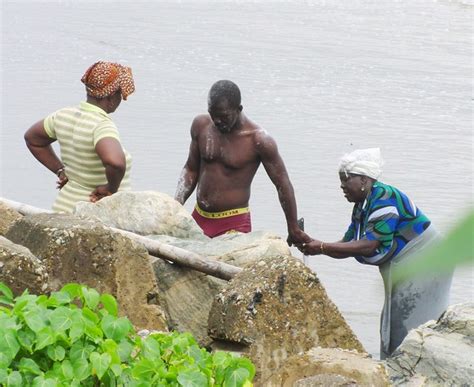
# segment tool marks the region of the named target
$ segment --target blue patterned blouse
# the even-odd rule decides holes
[[[371,193],[363,203],[356,203],[352,213],[352,221],[342,241],[348,241],[365,239],[370,240],[379,240],[381,244],[374,255],[369,257],[361,256],[355,257],[359,262],[374,265],[381,265],[396,256],[408,243],[426,230],[432,222],[424,215],[406,195],[394,187],[377,181],[373,185]]]

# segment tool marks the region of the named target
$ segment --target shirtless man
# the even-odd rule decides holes
[[[289,244],[307,243],[311,239],[297,225],[297,208],[292,185],[274,139],[264,130],[245,115],[242,111],[240,90],[236,84],[227,80],[217,81],[211,88],[208,97],[208,114],[199,115],[194,118],[191,128],[191,143],[188,157],[177,186],[175,199],[183,205],[197,186],[197,204],[192,215],[207,236],[212,237],[235,231],[251,232],[250,212],[248,208],[252,181],[261,162],[277,190],[280,202],[286,218]]]

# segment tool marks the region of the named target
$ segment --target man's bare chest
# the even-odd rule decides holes
[[[235,169],[242,168],[250,164],[257,163],[258,161],[258,156],[252,138],[249,136],[218,136],[209,135],[200,137],[199,145],[201,157],[202,160],[207,163],[217,163],[229,168]]]

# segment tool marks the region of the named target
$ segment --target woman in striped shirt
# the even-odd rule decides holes
[[[32,126],[25,134],[25,141],[32,154],[46,167],[58,176],[57,187],[60,191],[53,206],[53,211],[64,212],[72,212],[76,203],[80,201],[90,201],[95,202],[120,190],[129,189],[129,176],[131,165],[131,157],[122,147],[117,128],[109,116],[135,89],[131,69],[119,64],[100,61],[89,67],[81,80],[85,85],[87,94],[87,101],[83,101],[77,106],[60,109]],[[56,140],[59,144],[61,157],[57,156],[51,145]]]
[[[381,336],[381,359],[388,357],[399,345],[410,330],[431,319],[438,319],[448,306],[449,292],[452,274],[423,273],[423,278],[412,278],[403,282],[392,283],[392,271],[397,265],[410,259],[438,239],[438,234],[431,222],[404,193],[394,187],[378,181],[383,162],[378,148],[357,150],[343,157],[339,169],[341,187],[347,200],[354,203],[351,222],[342,240],[334,243],[327,243],[316,239],[297,247],[308,256],[322,254],[335,258],[355,257],[360,263],[378,266],[384,282],[385,300],[381,318],[380,332]]]

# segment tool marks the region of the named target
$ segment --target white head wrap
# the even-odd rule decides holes
[[[366,176],[377,180],[382,172],[383,160],[381,156],[380,148],[369,148],[367,149],[359,149],[345,155],[340,159],[339,172],[343,172],[347,174],[354,174]]]

